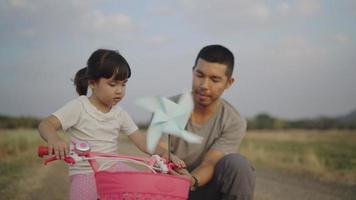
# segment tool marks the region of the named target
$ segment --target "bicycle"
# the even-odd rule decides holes
[[[116,154],[91,152],[89,143],[82,141],[72,141],[73,147],[64,159],[67,164],[72,165],[80,161],[88,161],[95,174],[97,192],[101,200],[121,200],[125,199],[146,200],[150,199],[159,200],[183,200],[188,198],[190,182],[187,178],[170,175],[167,173],[177,167],[174,163],[169,162],[157,155],[154,155],[149,158]],[[146,167],[150,171],[121,171],[117,172],[109,170],[114,162],[129,162]],[[52,161],[59,160],[54,156],[49,156],[48,147],[46,146],[38,146],[38,156],[44,159],[44,164],[46,165]],[[101,164],[97,163],[97,159],[105,159],[109,160]]]

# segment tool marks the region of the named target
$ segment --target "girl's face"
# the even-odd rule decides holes
[[[110,77],[112,78],[101,78],[97,81],[94,82],[90,84],[91,90],[92,88],[92,96],[95,100],[95,104],[96,103],[100,104],[96,106],[109,108],[109,109],[123,99],[123,98],[125,94],[126,84],[128,80],[127,79],[123,81],[119,80],[115,80],[114,77]]]

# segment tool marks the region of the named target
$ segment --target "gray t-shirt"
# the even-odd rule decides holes
[[[238,147],[242,140],[246,132],[246,127],[247,125],[246,120],[243,119],[235,108],[225,100],[221,98],[220,104],[217,110],[209,120],[205,124],[201,125],[196,125],[192,123],[190,118],[186,126],[186,130],[201,136],[203,137],[203,143],[197,144],[189,143],[180,138],[172,137],[171,147],[174,154],[186,162],[189,171],[193,170],[201,163],[204,156],[208,150],[213,149],[218,150],[226,154],[234,153],[237,152]]]

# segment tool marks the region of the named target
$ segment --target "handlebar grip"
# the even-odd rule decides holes
[[[49,151],[47,146],[39,146],[38,149],[38,156],[41,157],[46,156],[44,155],[49,155]]]
[[[45,166],[46,165],[50,162],[57,160],[59,160],[54,156],[49,158],[45,160],[44,161]]]

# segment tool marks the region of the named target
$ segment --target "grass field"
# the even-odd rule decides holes
[[[2,199],[26,199],[25,195],[38,187],[38,183],[43,176],[44,178],[47,168],[43,167],[41,160],[37,156],[37,146],[43,143],[36,130],[27,130],[19,129],[17,130],[0,130],[0,138],[1,136],[0,145],[0,195]]]
[[[252,131],[248,132],[240,147],[240,152],[246,156],[250,160],[258,167],[270,168],[274,169],[306,174],[322,180],[335,181],[347,184],[356,184],[356,132],[346,131],[306,131],[297,130],[293,131]]]
[[[310,131],[303,131],[299,130],[295,131],[280,132],[270,131],[248,132],[241,146],[240,151],[252,161],[255,166],[306,174],[325,180],[330,180],[350,184],[356,184],[356,132],[344,132],[330,131],[326,132]],[[37,158],[37,146],[44,143],[38,134],[36,130],[0,130],[0,195],[2,199],[26,199],[26,194],[40,188],[42,179],[49,174],[46,174],[49,167],[43,167],[41,159]]]

